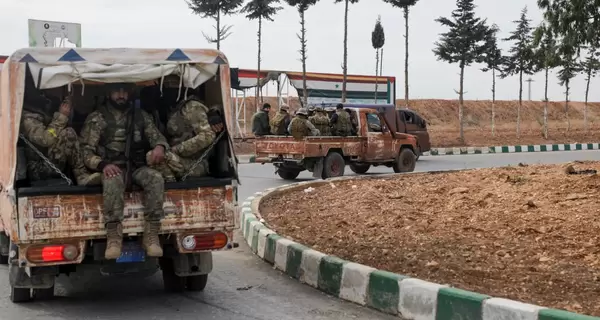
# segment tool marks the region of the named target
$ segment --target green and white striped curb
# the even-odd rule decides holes
[[[428,152],[424,153],[424,155],[430,154],[431,155],[455,155],[478,154],[514,153],[539,152],[564,151],[598,150],[600,149],[600,143],[588,143],[584,144],[578,143],[574,144],[554,144],[532,145],[501,146],[481,147],[464,147],[442,148],[435,148]]]
[[[459,320],[600,320],[600,318],[581,315],[565,311],[547,308],[467,291],[388,272],[327,255],[285,238],[268,228],[260,214],[259,207],[262,199],[284,192],[337,181],[355,179],[351,177],[342,177],[323,181],[312,181],[290,184],[256,193],[244,201],[240,211],[241,231],[252,252],[292,278],[336,297],[406,319]],[[374,177],[361,177],[361,179],[381,179],[395,175],[391,174]]]
[[[237,156],[239,163],[255,163],[256,156],[254,155],[237,155]]]

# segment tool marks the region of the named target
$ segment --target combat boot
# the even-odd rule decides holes
[[[106,223],[107,237],[107,244],[105,252],[105,259],[109,260],[113,260],[119,258],[121,254],[122,248],[123,233],[122,226],[123,225],[119,222]]]
[[[146,221],[144,224],[143,242],[143,246],[146,252],[149,257],[163,257],[163,252],[158,235],[161,227],[160,221]]]

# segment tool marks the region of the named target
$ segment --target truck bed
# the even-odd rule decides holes
[[[255,141],[255,146],[256,162],[261,162],[260,158],[265,160],[280,157],[299,160],[304,158],[321,157],[326,155],[330,149],[338,149],[343,150],[343,153],[348,156],[360,156],[363,144],[367,139],[366,137],[352,136],[348,137],[330,136],[317,136],[305,137],[301,139],[296,139],[290,136],[266,136],[262,137],[257,137]]]
[[[69,238],[102,238],[106,235],[102,210],[102,187],[66,186],[32,187],[18,189],[18,235],[10,235],[20,242],[30,242],[48,239]],[[173,230],[182,231],[182,229],[199,230],[232,230],[235,226],[235,197],[232,179],[196,178],[181,182],[165,183],[165,216],[162,220],[161,233],[168,233]],[[144,208],[142,204],[143,194],[140,190],[125,194],[125,217],[123,222],[124,234],[128,234],[141,232],[143,227]]]

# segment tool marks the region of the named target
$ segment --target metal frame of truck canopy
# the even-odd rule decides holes
[[[14,186],[17,163],[17,144],[19,136],[20,120],[25,88],[25,76],[28,65],[39,89],[48,89],[76,83],[88,83],[141,82],[154,80],[170,74],[180,75],[186,85],[196,87],[214,78],[218,71],[221,82],[227,86],[221,93],[222,105],[227,129],[227,122],[234,118],[234,113],[231,109],[230,92],[230,73],[227,58],[219,51],[212,49],[154,49],[120,48],[101,49],[87,48],[27,48],[16,51],[5,61],[0,82],[0,126],[4,132],[0,141],[0,191],[8,196],[0,196],[0,212],[11,212],[16,209],[16,203]],[[229,137],[229,146],[233,168],[237,173],[237,165],[231,137]]]

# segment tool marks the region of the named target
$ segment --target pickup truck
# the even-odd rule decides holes
[[[165,290],[172,292],[204,290],[213,267],[212,252],[235,247],[233,232],[239,222],[235,215],[237,199],[237,162],[226,126],[213,145],[204,154],[210,165],[210,176],[165,183],[165,215],[161,221],[160,239],[164,254],[159,258],[147,258],[141,244],[144,209],[141,190],[135,187],[125,194],[123,229],[124,238],[122,255],[116,260],[105,260],[106,234],[103,209],[102,186],[75,186],[71,168],[56,171],[56,178],[35,181],[28,176],[26,147],[33,150],[37,147],[19,133],[24,95],[43,92],[46,97],[59,97],[70,89],[75,113],[85,118],[106,95],[105,82],[134,82],[137,91],[148,88],[160,96],[161,79],[169,74],[184,75],[186,84],[204,93],[205,104],[222,106],[223,119],[232,119],[229,67],[226,58],[220,51],[209,49],[132,49],[55,48],[51,50],[30,48],[19,50],[9,57],[3,67],[0,89],[0,121],[4,123],[0,149],[0,215],[4,231],[0,235],[3,262],[7,263],[11,289],[10,298],[14,303],[53,297],[56,276],[75,272],[80,264],[97,265],[102,275],[162,272]],[[75,121],[71,125],[77,132],[83,123]],[[144,99],[135,99],[136,106]]]
[[[384,166],[391,167],[397,173],[414,171],[416,162],[417,140],[415,136],[390,130],[384,114],[380,113],[373,109],[361,108],[348,108],[354,114],[357,120],[357,136],[309,136],[298,140],[290,136],[264,136],[255,138],[256,163],[271,163],[277,168],[276,172],[282,179],[291,180],[296,179],[301,172],[307,170],[313,173],[313,177],[325,179],[344,175],[346,164],[354,172],[358,174],[364,174],[373,166]]]

